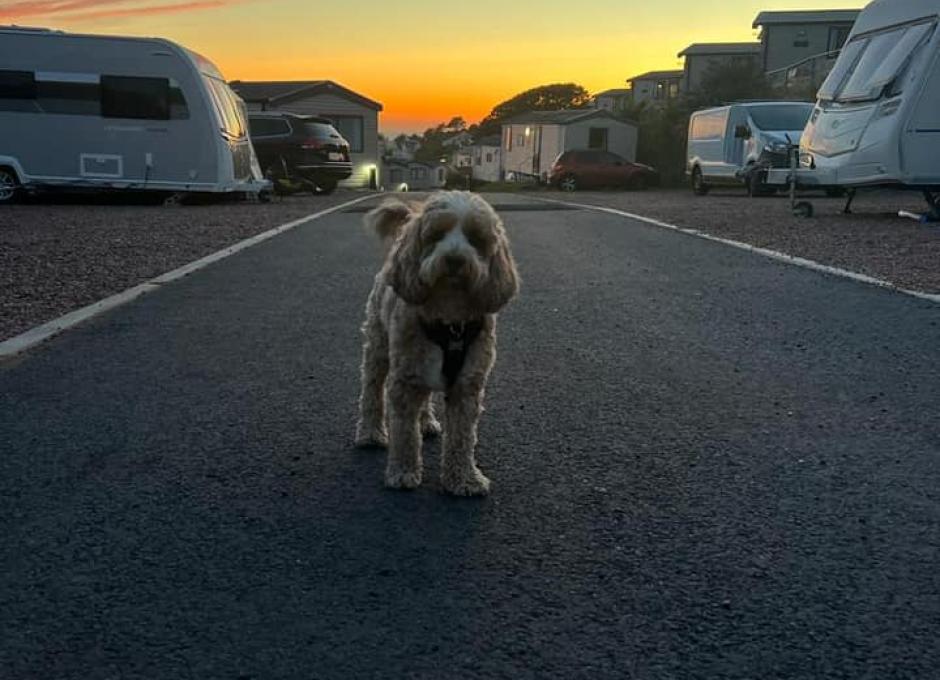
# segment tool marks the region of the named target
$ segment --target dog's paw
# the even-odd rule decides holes
[[[480,496],[487,496],[490,490],[490,480],[475,466],[468,470],[455,473],[445,472],[442,476],[442,485],[445,491],[452,495],[465,497]]]
[[[356,432],[355,447],[362,449],[388,448],[388,437],[387,433],[383,431],[361,429]]]
[[[397,470],[387,470],[385,474],[385,486],[390,489],[411,490],[415,489],[421,484],[422,476],[420,472],[395,469]]]
[[[423,418],[421,423],[422,433],[424,437],[432,438],[440,436],[442,432],[442,424],[434,417],[432,416],[428,418]]]

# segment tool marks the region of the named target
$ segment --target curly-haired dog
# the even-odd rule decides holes
[[[433,414],[431,393],[445,393],[441,474],[443,489],[458,496],[485,495],[490,483],[476,465],[477,426],[487,379],[496,357],[495,314],[518,293],[518,277],[504,228],[493,208],[482,198],[467,192],[438,192],[421,205],[412,206],[390,199],[368,214],[365,221],[388,243],[388,254],[367,303],[362,364],[362,388],[356,438],[358,446],[388,446],[385,482],[389,488],[413,489],[422,482],[422,434],[433,435],[443,430]]]

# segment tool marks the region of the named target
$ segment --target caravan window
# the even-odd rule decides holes
[[[247,122],[241,108],[241,104],[226,83],[205,75],[204,80],[207,86],[210,96],[219,115],[223,131],[234,138],[241,139],[247,134]]]
[[[857,38],[846,46],[835,67],[819,91],[819,99],[843,102],[868,101],[879,98],[887,85],[894,81],[917,49],[934,29],[934,23],[922,23],[896,28],[880,33]]]
[[[36,86],[35,75],[33,72],[4,70],[0,72],[0,99],[34,99],[36,96]]]
[[[31,72],[0,70],[0,111],[35,111],[36,84],[34,74]]]
[[[102,75],[100,80],[101,96],[101,115],[106,118],[144,119],[149,120],[170,120],[170,86],[168,78],[160,78]]]

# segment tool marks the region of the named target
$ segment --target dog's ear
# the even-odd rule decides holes
[[[483,313],[492,314],[497,312],[517,295],[519,288],[519,278],[515,262],[512,256],[508,240],[500,228],[496,242],[496,247],[490,259],[487,278],[481,282],[481,287],[478,294],[479,303]]]
[[[421,218],[411,220],[406,224],[394,245],[389,257],[389,267],[386,279],[395,291],[397,295],[407,302],[414,305],[422,305],[430,294],[429,288],[420,279],[421,256],[422,252],[421,229]]]
[[[367,229],[372,230],[389,246],[395,241],[401,231],[403,226],[412,216],[412,210],[407,204],[394,198],[386,200],[365,215],[364,222]]]

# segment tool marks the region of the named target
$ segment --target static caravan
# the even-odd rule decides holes
[[[752,196],[764,193],[767,172],[770,168],[787,167],[790,146],[797,143],[813,110],[813,104],[801,102],[766,101],[741,103],[694,112],[690,119],[687,152],[686,169],[693,191],[698,195],[705,195],[713,185],[744,185]]]
[[[889,186],[922,190],[935,210],[940,192],[940,32],[937,28],[940,3],[935,0],[876,0],[863,9],[831,73],[818,92],[818,101],[803,136],[797,182],[804,186],[855,188]]]
[[[12,200],[16,189],[31,190],[53,188],[156,190],[174,192],[258,192],[270,185],[262,176],[248,134],[243,102],[229,88],[218,69],[208,60],[167,40],[69,34],[51,30],[4,27],[0,29],[0,200]]]

